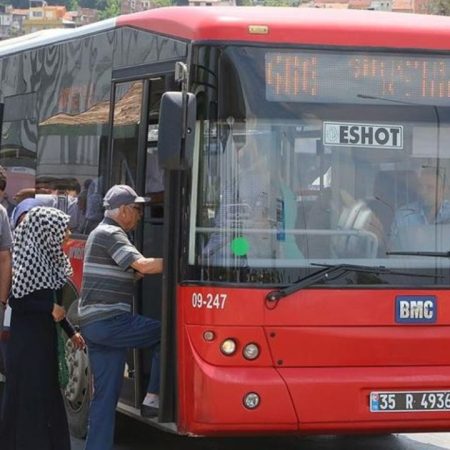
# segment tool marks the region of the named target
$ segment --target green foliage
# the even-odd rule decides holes
[[[103,11],[107,6],[107,0],[94,0],[94,9],[98,9],[99,11]]]
[[[66,6],[67,10],[75,10],[79,7],[96,9],[100,11],[100,19],[115,17],[120,14],[120,0],[47,0],[49,5],[62,5]],[[297,6],[303,0],[236,0],[237,6],[250,6],[254,5],[267,6]],[[431,0],[429,12],[435,14],[450,15],[450,0]],[[188,4],[188,0],[150,0],[153,8],[164,7],[174,5]],[[23,8],[25,9],[29,7],[29,0],[12,0],[11,4],[16,8]]]
[[[276,6],[280,7],[285,6],[293,6],[294,2],[293,0],[263,0],[262,2],[263,6]]]
[[[172,5],[172,1],[170,0],[152,0],[152,3],[155,8],[170,6]]]
[[[29,0],[12,0],[11,3],[14,8],[24,9],[28,9],[30,5]],[[46,0],[48,5],[56,6],[65,6],[68,10],[72,0]]]
[[[116,17],[120,15],[120,0],[106,0],[106,6],[103,11],[101,11],[99,15],[101,19],[105,19],[113,17]]]
[[[450,0],[432,0],[429,4],[429,11],[426,12],[437,15],[443,15],[447,16],[450,15]]]

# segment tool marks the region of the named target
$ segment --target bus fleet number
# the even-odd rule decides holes
[[[195,308],[218,309],[224,309],[227,298],[227,294],[217,294],[207,293],[205,296],[201,293],[192,293],[192,306]]]

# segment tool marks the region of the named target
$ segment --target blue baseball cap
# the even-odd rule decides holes
[[[140,196],[128,185],[115,185],[109,189],[105,195],[103,201],[103,206],[109,210],[118,208],[123,205],[136,204],[142,204],[146,203],[150,201],[150,199]]]

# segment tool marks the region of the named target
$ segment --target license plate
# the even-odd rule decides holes
[[[450,391],[413,391],[409,392],[370,392],[370,412],[391,412],[444,411],[450,411]]]

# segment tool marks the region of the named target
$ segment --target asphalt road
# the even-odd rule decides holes
[[[114,450],[450,450],[450,433],[393,434],[382,436],[321,436],[299,437],[271,437],[249,438],[222,438],[218,439],[200,438],[190,438],[171,434],[159,431],[145,424],[132,420],[125,416],[119,415],[116,429]],[[72,438],[72,450],[84,450],[84,440]],[[0,383],[0,395],[2,388],[2,383]]]
[[[158,431],[144,424],[136,422],[124,417],[120,419],[116,430],[115,445],[114,450],[442,450],[450,450],[450,433],[395,434],[383,436],[323,436],[301,437],[272,437],[250,438],[225,438],[217,439],[181,437]],[[84,450],[84,441],[72,439],[72,450]]]

